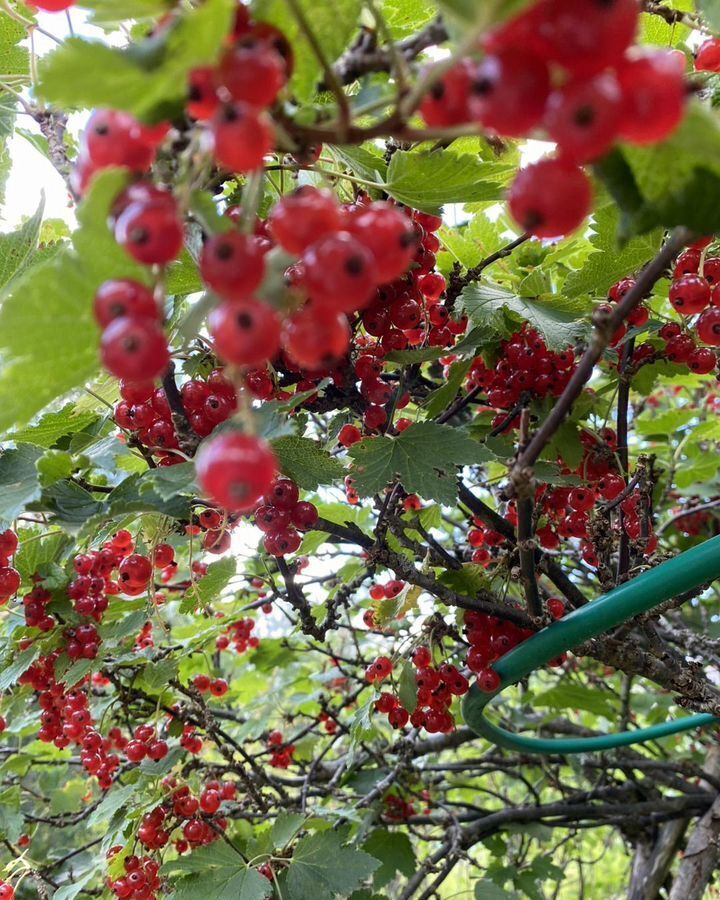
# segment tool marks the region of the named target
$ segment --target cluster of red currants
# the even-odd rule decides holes
[[[114,774],[120,765],[120,758],[112,752],[113,744],[111,738],[103,738],[94,726],[94,720],[90,711],[87,692],[78,685],[69,692],[64,685],[56,682],[45,666],[44,688],[39,689],[38,701],[42,711],[40,719],[41,725],[38,735],[40,741],[53,744],[61,749],[73,744],[80,747],[80,760],[85,770],[96,777],[100,788],[105,791],[112,787]],[[38,691],[38,681],[32,686]]]
[[[128,761],[136,764],[141,762],[146,758],[152,761],[159,761],[167,756],[169,749],[166,741],[158,737],[155,727],[149,724],[144,724],[135,728],[132,739],[127,742],[124,749],[125,754]]]
[[[299,500],[299,488],[290,478],[279,477],[273,481],[261,504],[255,509],[254,520],[256,525],[265,535],[264,548],[270,555],[278,557],[293,553],[299,548],[302,540],[299,531],[311,530],[318,521],[318,511],[314,504]]]
[[[532,328],[527,326],[502,343],[500,357],[493,369],[489,368],[481,356],[474,360],[467,378],[467,388],[486,390],[488,407],[500,411],[492,421],[492,427],[503,432],[519,426],[519,414],[508,417],[507,413],[515,408],[522,399],[543,398],[547,396],[558,397],[567,385],[576,367],[574,350],[570,348],[557,352],[550,351],[542,337]],[[453,361],[452,356],[447,362]]]
[[[170,799],[143,816],[137,835],[144,848],[151,850],[160,850],[168,844],[176,827],[182,827],[182,837],[176,839],[175,848],[180,855],[188,850],[210,843],[217,839],[218,834],[212,825],[224,831],[228,823],[224,817],[216,815],[224,801],[234,800],[236,796],[236,785],[230,781],[220,782],[213,780],[207,782],[198,796],[194,795],[188,786],[175,787],[176,779],[171,778],[163,780],[163,786],[172,790]],[[202,817],[214,817],[211,825],[209,821]]]
[[[8,529],[0,533],[0,606],[5,605],[21,586],[21,575],[10,563],[10,558],[14,556],[18,547],[18,537],[14,531]]]
[[[257,649],[260,645],[260,638],[252,634],[255,627],[255,620],[250,618],[241,618],[228,627],[225,633],[219,636],[216,640],[216,649],[219,651],[225,650],[232,645],[235,651],[239,654],[245,653],[248,649]]]
[[[193,686],[202,694],[208,693],[215,697],[219,697],[223,696],[227,693],[229,686],[226,680],[222,678],[216,678],[212,679],[208,676],[204,674],[199,674],[193,677]]]
[[[511,213],[522,229],[543,238],[557,238],[576,229],[591,210],[591,183],[581,167],[603,156],[619,140],[646,146],[668,137],[681,122],[685,107],[685,56],[682,52],[655,49],[643,51],[633,46],[641,5],[635,0],[599,3],[594,0],[536,0],[531,6],[483,37],[483,60],[462,59],[435,84],[422,102],[421,113],[429,126],[445,127],[473,121],[492,134],[518,138],[536,134],[557,143],[557,155],[527,166],[518,173],[508,195]]]
[[[511,622],[502,620],[476,611],[466,610],[464,614],[465,635],[470,646],[466,661],[469,669],[477,675],[476,685],[484,692],[493,693],[500,687],[500,677],[491,665],[516,646],[531,637],[534,632],[520,627]],[[564,616],[565,610],[563,602],[554,597],[547,601],[548,612],[556,619]],[[552,666],[559,666],[565,662],[566,654],[548,663]]]
[[[99,108],[92,113],[83,134],[79,153],[72,176],[72,186],[78,195],[83,195],[95,174],[109,167],[127,168],[133,174],[142,175],[150,170],[158,149],[168,134],[170,126],[164,122],[154,126],[146,126],[126,112]]]
[[[115,376],[132,383],[130,389],[136,406],[147,402],[152,394],[152,390],[146,393],[145,386],[163,374],[168,367],[170,359],[165,335],[162,325],[162,312],[151,290],[139,282],[129,279],[117,279],[103,283],[95,296],[94,307],[95,317],[102,330],[101,347],[101,358],[106,369]],[[154,416],[147,426],[131,421],[135,427],[149,427],[158,417]]]
[[[285,769],[289,768],[293,760],[293,754],[296,748],[293,744],[284,742],[283,734],[279,731],[275,730],[268,735],[267,742],[267,748],[270,753],[270,765],[276,768]]]
[[[127,857],[124,861],[124,876],[114,880],[108,878],[106,881],[108,889],[118,898],[122,900],[155,900],[162,889],[162,881],[159,874],[160,864],[149,856],[140,857],[133,855]],[[107,859],[111,860],[124,848],[120,847],[114,847],[107,853]]]
[[[219,165],[233,172],[246,173],[257,170],[274,147],[274,130],[266,109],[274,105],[293,70],[294,57],[292,48],[282,32],[268,23],[252,21],[248,7],[238,4],[233,30],[218,66],[195,69],[190,75],[187,108],[189,115],[199,121],[207,122],[206,144]]]

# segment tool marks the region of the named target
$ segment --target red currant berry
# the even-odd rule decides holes
[[[183,246],[184,236],[183,226],[173,203],[172,207],[166,203],[131,203],[120,215],[115,224],[115,239],[134,258],[139,262],[146,265],[166,265],[178,257]]]
[[[684,115],[686,98],[685,81],[685,57],[682,52],[660,50],[640,56],[628,58],[619,68],[617,75],[623,97],[623,109],[619,126],[619,136],[632,143],[642,145],[655,143],[669,136],[679,125]]]
[[[158,307],[151,290],[145,286],[133,280],[126,279],[107,281],[101,286],[95,296],[94,305],[94,311],[96,319],[101,328],[105,328],[115,319],[125,317],[132,319],[140,319],[145,318],[159,321],[160,316]],[[127,402],[144,402],[144,400],[135,400]]]
[[[708,374],[714,371],[717,366],[717,358],[715,353],[708,348],[696,348],[689,356],[687,362],[691,371],[698,375]]]
[[[371,252],[375,262],[373,270],[374,282],[379,283],[390,282],[402,275],[410,265],[417,248],[417,236],[412,222],[408,216],[388,203],[378,202],[365,209],[361,209],[349,219],[347,228]]]
[[[283,346],[293,361],[307,370],[315,370],[334,364],[346,354],[350,340],[350,331],[346,317],[341,314],[309,304],[285,322],[282,337]]]
[[[709,38],[698,49],[695,60],[695,69],[698,71],[720,72],[720,39],[716,38]]]
[[[249,299],[233,304],[222,304],[212,311],[209,317],[209,326],[217,353],[226,362],[243,367],[258,367],[274,359],[279,349],[280,341],[280,321],[275,311],[267,304],[255,299]]]
[[[241,101],[255,107],[267,107],[274,103],[286,80],[286,65],[281,55],[265,43],[247,43],[241,42],[227,51],[220,63],[218,75],[219,81],[235,101]]]
[[[164,373],[170,361],[166,338],[163,330],[157,322],[149,319],[137,320],[122,317],[112,321],[103,333],[101,343],[101,354],[102,362],[109,372],[118,378],[136,381],[155,379]]]
[[[252,509],[258,500],[269,488],[273,480],[277,466],[276,459],[269,445],[260,438],[235,432],[225,432],[202,445],[196,459],[198,481],[202,490],[222,507],[234,512],[246,512]]]
[[[232,172],[244,173],[254,171],[262,167],[264,157],[272,151],[274,140],[272,125],[266,114],[242,102],[221,106],[211,121],[210,132],[214,156],[218,163]]]
[[[590,183],[583,170],[558,159],[545,159],[521,169],[510,188],[508,197],[511,214],[522,228],[538,237],[546,238],[563,236],[577,229],[590,211],[592,196]]]
[[[702,311],[710,304],[711,294],[710,286],[706,280],[698,275],[687,274],[672,283],[669,294],[670,302],[674,309],[682,315],[694,315]]]
[[[376,283],[374,258],[370,251],[356,238],[347,232],[338,232],[322,238],[307,249],[303,256],[304,275],[303,284],[314,302],[344,312],[350,312],[364,307],[371,301]]]
[[[261,284],[264,273],[264,255],[256,238],[235,232],[231,232],[212,236],[204,245],[200,260],[200,271],[202,279],[209,288],[227,301],[238,301],[250,297]]]
[[[273,209],[269,218],[270,229],[274,238],[288,253],[301,254],[313,243],[320,238],[341,230],[341,211],[333,193],[306,185],[297,189],[294,193],[284,196]]]
[[[622,96],[616,79],[612,73],[605,72],[590,80],[574,81],[553,92],[548,100],[544,123],[550,138],[557,143],[562,157],[576,163],[585,163],[593,161],[609,150],[615,139],[622,109]]]
[[[509,48],[494,55],[487,56],[479,65],[474,75],[471,87],[470,109],[473,117],[479,120],[483,127],[504,136],[520,137],[529,133],[542,119],[550,89],[550,77],[547,65],[543,60],[524,50]]]
[[[477,674],[477,684],[481,691],[488,693],[493,693],[498,690],[501,684],[501,678],[495,670],[487,668],[483,668]]]
[[[720,346],[720,308],[716,307],[711,307],[703,312],[697,320],[696,326],[698,337],[702,342],[711,346]],[[668,343],[668,351],[671,345]]]

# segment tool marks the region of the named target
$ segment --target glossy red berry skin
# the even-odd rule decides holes
[[[346,354],[350,339],[350,331],[346,317],[342,314],[310,304],[285,322],[282,335],[282,344],[289,356],[300,366],[309,370],[316,370],[333,364]]]
[[[232,172],[243,173],[254,171],[262,167],[264,157],[272,151],[274,143],[274,136],[271,122],[265,113],[241,102],[223,105],[212,118],[210,126],[210,134],[213,154],[219,164]]]
[[[254,368],[264,365],[275,358],[279,348],[281,327],[279,318],[274,310],[267,304],[255,299],[249,299],[231,304],[224,303],[213,310],[209,317],[209,326],[217,353],[224,361],[241,367]]]
[[[357,426],[350,424],[345,424],[340,430],[338,437],[338,443],[343,447],[347,448],[362,440],[362,433]]]
[[[239,43],[227,51],[220,63],[218,74],[219,81],[235,101],[240,101],[254,107],[268,107],[274,103],[286,80],[286,65],[280,54],[267,45],[262,43],[252,44]]]
[[[708,348],[696,348],[688,358],[688,366],[693,373],[701,375],[713,372],[717,366],[717,358],[715,353]]]
[[[555,619],[560,619],[565,615],[566,611],[564,602],[558,598],[549,598],[546,603],[549,614]]]
[[[0,884],[0,900],[14,900],[15,894],[15,890],[13,886],[5,881]],[[65,6],[56,7],[58,9],[62,9],[67,8],[68,4],[66,2]],[[58,0],[58,2],[62,2],[62,0]]]
[[[21,584],[21,577],[19,573],[15,568],[8,566],[0,566],[0,597],[8,597],[13,595],[19,588]]]
[[[303,256],[304,273],[303,283],[313,301],[341,312],[351,312],[367,305],[372,298],[377,281],[375,275],[375,262],[372,254],[363,243],[351,234],[342,231],[326,236],[307,248]]]
[[[318,511],[314,504],[307,501],[300,501],[293,509],[291,515],[291,519],[294,526],[302,531],[311,530],[316,525],[319,516]]]
[[[561,156],[569,161],[580,164],[593,161],[608,151],[615,140],[622,110],[622,95],[617,81],[613,73],[605,72],[591,79],[571,82],[551,94],[545,111],[544,124],[550,139],[556,142]]]
[[[701,45],[697,52],[695,60],[695,69],[698,71],[720,72],[720,39],[716,38],[710,38]]]
[[[471,121],[472,116],[469,103],[475,66],[468,58],[459,62],[436,82],[425,96],[420,107],[420,114],[427,125],[433,127],[446,127]]]
[[[672,283],[669,294],[670,303],[676,311],[682,315],[690,316],[701,312],[710,304],[711,292],[710,286],[706,280],[698,275],[687,274]]]
[[[264,254],[257,240],[253,237],[235,232],[228,232],[210,237],[204,245],[200,260],[200,273],[205,284],[223,299],[232,302],[243,300],[251,296],[261,284],[265,271]]]
[[[125,167],[137,172],[144,172],[151,166],[155,153],[155,147],[146,140],[143,127],[131,116],[121,111],[101,109],[94,111],[88,121],[84,136],[86,149],[92,165],[98,169],[112,166]]]
[[[637,145],[651,144],[663,140],[675,131],[684,116],[686,100],[685,77],[685,55],[675,51],[657,51],[628,59],[618,69],[617,77],[623,96],[623,108],[618,131],[621,138]]]
[[[521,169],[510,189],[508,198],[511,215],[523,229],[538,237],[551,238],[567,235],[579,227],[590,211],[592,200],[592,192],[589,180],[583,170],[558,159],[545,159]]]
[[[224,508],[234,512],[246,512],[254,508],[258,500],[271,486],[277,467],[277,462],[269,445],[260,438],[236,432],[225,432],[205,442],[201,447],[196,459],[198,482],[204,493]]]
[[[479,120],[483,127],[502,136],[519,137],[527,134],[541,122],[550,90],[550,76],[547,64],[541,59],[524,50],[509,48],[494,55],[489,55],[479,65],[472,79],[470,107],[473,117]]]
[[[376,283],[390,282],[402,275],[408,268],[416,251],[418,240],[413,224],[409,217],[388,203],[379,202],[357,212],[348,222],[348,230],[371,252],[374,259],[373,275]]]
[[[62,11],[68,9],[75,4],[75,0],[34,0],[32,5],[40,9],[50,12]]]
[[[104,332],[101,341],[101,359],[107,370],[118,378],[134,381],[150,380],[161,376],[167,368],[170,360],[166,338],[163,330],[157,322],[149,319],[134,320],[124,317],[113,320]]]
[[[703,312],[697,320],[696,327],[698,337],[702,342],[711,346],[720,346],[720,308],[716,307],[711,307]]]
[[[278,477],[272,483],[263,498],[266,503],[273,506],[278,509],[290,512],[294,509],[298,502],[299,498],[299,490],[297,484],[288,478]]]
[[[0,532],[0,556],[8,558],[14,555],[17,550],[19,542],[16,533],[10,529]]]
[[[636,0],[545,0],[536,6],[535,24],[537,29],[535,39],[539,40],[544,57],[560,65],[573,75],[586,77],[617,63],[634,38],[640,9]]]
[[[200,121],[205,121],[213,117],[221,103],[217,93],[216,70],[212,67],[201,67],[191,71],[189,77],[187,109],[188,114],[193,118]]]
[[[165,203],[131,203],[120,215],[115,224],[115,237],[118,242],[134,259],[145,265],[166,265],[178,257],[182,248],[184,239],[183,225],[175,208]]]
[[[270,228],[274,238],[284,249],[293,254],[301,254],[313,243],[323,237],[341,229],[341,210],[334,196],[330,191],[306,185],[300,187],[291,194],[285,196],[276,204],[269,217]]]
[[[115,319],[125,317],[132,319],[140,319],[145,318],[159,320],[159,310],[152,292],[148,287],[130,279],[119,279],[105,282],[98,290],[95,296],[94,305],[95,317],[100,327],[104,329]]]
[[[481,691],[488,693],[493,693],[498,690],[501,684],[501,680],[500,677],[496,671],[492,669],[482,669],[477,674],[477,685]]]

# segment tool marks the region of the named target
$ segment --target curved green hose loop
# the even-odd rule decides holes
[[[501,676],[501,686],[494,694],[484,693],[474,685],[464,699],[463,712],[466,723],[473,731],[501,747],[531,753],[576,753],[608,749],[640,743],[714,723],[720,719],[709,714],[693,715],[647,728],[588,738],[568,739],[538,739],[515,734],[490,723],[484,716],[484,709],[493,697],[561,654],[684,592],[720,577],[720,535],[667,561],[559,620],[509,652],[492,667]]]

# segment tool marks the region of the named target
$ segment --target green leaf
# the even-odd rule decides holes
[[[20,573],[24,583],[29,585],[34,574],[43,571],[52,563],[57,563],[61,560],[63,552],[72,544],[72,539],[60,530],[41,532],[21,532],[19,547],[14,559],[14,566]]]
[[[341,166],[348,169],[359,177],[372,182],[383,182],[387,176],[387,164],[382,157],[373,153],[368,149],[361,147],[345,147],[333,146],[329,148],[332,154]]]
[[[46,508],[52,513],[55,520],[70,527],[77,527],[83,525],[92,517],[102,512],[105,508],[105,504],[94,499],[90,493],[78,485],[67,481],[60,481],[53,485],[43,493],[43,500]]]
[[[589,325],[587,304],[579,299],[570,299],[563,295],[556,295],[533,298],[518,296],[515,292],[488,281],[483,281],[465,286],[459,299],[464,310],[473,324],[495,329],[501,336],[508,333],[508,324],[503,311],[508,311],[517,324],[525,320],[542,335],[551,349],[561,349],[574,342],[587,332]]]
[[[379,492],[396,477],[408,493],[416,493],[428,500],[434,500],[445,505],[453,505],[457,495],[456,470],[459,465],[483,463],[495,457],[460,429],[426,422],[410,426],[398,437],[378,437],[366,439],[352,447],[349,451],[355,462],[353,476],[360,496],[370,496]]]
[[[305,836],[297,843],[287,874],[287,884],[290,896],[297,900],[330,900],[335,896],[346,897],[380,866],[380,862],[363,851],[343,847],[341,836],[332,830]]]
[[[11,663],[4,659],[0,669],[0,691],[5,691],[16,683],[19,678],[40,655],[40,648],[37,644],[16,655]]]
[[[290,83],[291,92],[302,102],[312,99],[322,75],[322,67],[305,33],[292,13],[291,7],[287,0],[256,0],[253,7],[254,17],[260,21],[270,22],[280,28],[293,47],[295,58],[295,67]],[[318,45],[329,63],[335,62],[346,48],[357,28],[362,3],[358,0],[328,0],[322,3],[316,3],[311,0],[297,0]]]
[[[0,296],[11,282],[28,267],[37,248],[44,208],[44,193],[37,210],[19,229],[8,234],[0,235]]]
[[[662,239],[662,231],[654,231],[646,235],[629,240],[621,249],[618,245],[617,238],[620,222],[620,214],[616,204],[609,204],[596,211],[591,226],[594,232],[590,240],[595,249],[583,264],[582,268],[571,273],[564,283],[563,292],[567,297],[577,297],[584,294],[605,296],[612,285],[622,278],[628,277],[637,271],[655,256],[660,247]]]
[[[81,228],[73,235],[74,249],[64,246],[48,261],[26,270],[14,280],[0,309],[0,350],[3,356],[3,365],[0,371],[0,431],[14,424],[23,424],[51,401],[92,378],[98,367],[98,329],[92,311],[93,297],[100,284],[109,278],[128,277],[146,281],[147,273],[118,246],[108,229],[107,220],[111,205],[126,181],[126,173],[110,170],[97,177],[78,213]]]
[[[174,893],[173,900],[195,900],[199,897],[203,896],[217,900],[264,900],[272,889],[270,883],[255,869],[248,867],[239,853],[226,843],[219,841],[213,844],[198,849],[188,856],[169,861],[162,868],[163,873],[169,875],[181,874],[185,876],[173,882]]]
[[[415,873],[417,865],[412,844],[408,836],[400,832],[379,829],[374,831],[364,843],[363,848],[372,856],[381,862],[381,866],[374,873],[373,884],[375,889],[384,888],[398,873],[410,877]]]
[[[49,450],[36,462],[36,467],[40,477],[40,482],[44,488],[54,484],[58,481],[69,477],[72,473],[75,467],[73,457],[69,452],[58,450]]]
[[[435,5],[427,0],[382,0],[380,7],[387,26],[396,41],[409,36],[419,31],[433,20],[437,13]]]
[[[475,883],[474,894],[475,900],[511,900],[512,895],[500,887],[492,881],[488,879],[483,879]]]
[[[68,38],[59,49],[40,60],[38,93],[46,100],[63,108],[109,107],[128,111],[141,119],[157,121],[183,106],[186,97],[188,74],[194,68],[212,64],[216,61],[225,37],[229,32],[236,0],[207,0],[200,7],[188,11],[166,31],[126,50],[113,47],[103,43],[76,38]]]
[[[280,813],[273,823],[271,835],[273,847],[280,849],[284,848],[295,836],[304,825],[307,817],[299,814],[287,813]]]
[[[91,871],[74,878],[73,882],[62,886],[53,895],[53,900],[74,900],[78,895],[82,893],[85,886],[98,874],[94,871]]]
[[[472,360],[457,361],[450,367],[450,371],[443,385],[429,395],[424,405],[428,419],[436,417],[448,407],[454,400],[472,364]]]
[[[612,720],[617,716],[617,708],[606,695],[593,688],[586,687],[579,684],[564,682],[533,698],[533,707],[546,707],[557,710],[571,710],[575,709],[584,710]]]
[[[139,488],[141,496],[149,491],[156,493],[162,500],[168,500],[182,493],[192,494],[196,489],[195,482],[195,466],[191,461],[173,466],[158,468],[145,472],[142,477]]]
[[[115,785],[112,790],[107,792],[98,807],[93,811],[88,820],[88,824],[92,826],[99,825],[109,822],[113,815],[128,805],[136,791],[136,784],[127,784],[125,785]]]
[[[636,418],[634,422],[635,428],[639,434],[647,437],[652,435],[667,436],[675,435],[691,422],[698,418],[698,411],[690,409],[670,409],[659,413],[645,412]]]
[[[443,571],[439,577],[440,582],[456,592],[470,596],[474,596],[481,590],[487,590],[490,586],[490,579],[486,571],[482,566],[471,563],[464,563],[461,569]]]
[[[142,19],[159,17],[170,10],[173,5],[172,0],[82,0],[82,7],[92,11],[91,21],[95,24],[107,24],[123,22],[128,19]]]
[[[77,412],[75,404],[68,404],[59,411],[45,414],[36,423],[14,432],[8,437],[14,441],[30,443],[37,446],[49,448],[63,436],[82,431],[98,419],[97,414],[90,410]]]
[[[139,680],[141,685],[148,693],[155,694],[160,693],[168,687],[170,680],[176,678],[178,673],[178,661],[169,658],[148,664],[143,669]]]
[[[0,71],[9,84],[20,85],[29,80],[30,76],[29,65],[29,52],[25,46],[20,46],[20,42],[26,40],[27,34],[25,27],[5,14],[0,17]]]
[[[511,170],[509,166],[499,163],[485,162],[478,157],[467,154],[459,155],[444,151],[398,151],[392,157],[383,189],[398,201],[413,208],[428,212],[437,212],[444,204],[478,201],[499,201],[504,197],[505,182]]]
[[[403,667],[400,674],[398,688],[398,694],[401,704],[411,715],[417,707],[417,694],[416,671],[411,662],[406,662]],[[377,875],[376,878],[376,887],[383,886],[377,883]],[[378,854],[374,854],[377,858],[382,859]]]
[[[218,599],[237,572],[236,560],[232,557],[227,557],[209,564],[207,573],[188,590],[181,606],[181,612],[190,612],[196,607],[204,607]]]
[[[0,807],[3,811],[3,815],[0,821],[0,838],[7,841],[16,842],[22,833],[24,821],[20,806],[21,806],[20,786],[14,786],[0,793]]]
[[[4,450],[0,455],[0,522],[10,522],[23,512],[29,503],[40,497],[40,487],[36,463],[43,454],[42,449],[26,444],[18,444],[16,449]]]
[[[660,226],[666,227],[683,225],[700,234],[712,233],[720,229],[720,209],[711,201],[720,184],[720,125],[716,112],[701,103],[691,103],[682,124],[666,141],[646,147],[623,146],[612,153],[596,167],[596,173],[604,182],[622,212],[619,231],[621,239],[648,232]]]
[[[318,486],[331,484],[344,474],[343,466],[324,449],[321,444],[309,438],[290,436],[285,436],[272,441],[272,447],[277,457],[283,474],[291,478],[304,490],[316,490]]]

